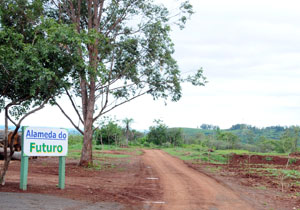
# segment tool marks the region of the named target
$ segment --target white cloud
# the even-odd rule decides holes
[[[177,103],[169,102],[166,107],[163,101],[154,101],[148,96],[137,99],[109,113],[120,119],[127,117],[134,119],[133,129],[147,129],[152,123],[154,119],[163,119],[168,126],[195,127],[199,126],[203,123],[215,124],[225,128],[237,123],[246,123],[258,126],[279,125],[291,125],[300,124],[300,84],[298,80],[300,76],[300,15],[299,10],[300,4],[299,0],[254,0],[250,1],[230,0],[225,1],[217,0],[192,0],[196,12],[188,23],[186,28],[182,31],[175,29],[172,33],[176,51],[175,56],[183,73],[203,67],[209,82],[205,87],[193,87],[189,85],[183,85],[183,98]],[[70,123],[61,115],[57,108],[48,108],[28,119],[24,124],[61,127],[71,127]],[[177,0],[160,0],[167,5],[172,5]]]

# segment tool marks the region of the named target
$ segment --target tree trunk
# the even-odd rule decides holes
[[[296,135],[294,143],[294,151],[292,152],[296,152],[297,150],[298,144],[298,140],[299,136],[298,138],[298,132],[296,132]]]
[[[126,133],[126,146],[128,146],[129,132],[129,130],[127,130]]]
[[[13,141],[13,139],[11,139],[10,145],[8,145],[8,110],[11,105],[12,104],[10,104],[5,107],[5,123],[4,140],[4,165],[1,172],[0,177],[0,181],[1,185],[5,185],[5,179],[6,173],[8,169],[11,158],[14,152],[12,147]],[[11,146],[10,147],[10,152],[8,155],[8,146]],[[14,134],[12,137],[14,138]],[[18,129],[18,128],[19,127],[15,128]],[[16,134],[16,132],[13,133]]]
[[[88,98],[86,96],[83,100],[82,98],[82,102],[84,121],[84,133],[83,144],[80,162],[79,165],[85,167],[89,166],[93,164],[92,153],[92,149],[93,129],[93,119],[95,100],[95,84],[93,79],[91,79],[90,92],[90,94]]]
[[[39,110],[43,108],[46,103],[48,102],[49,98],[43,102],[39,107],[28,112],[22,117],[21,118],[18,123],[16,123],[11,120],[15,126],[16,126],[14,131],[10,137],[10,142],[8,145],[8,123],[9,113],[8,109],[12,106],[16,105],[16,102],[12,102],[5,107],[5,122],[4,141],[4,149],[3,147],[4,155],[4,165],[2,169],[1,171],[0,169],[0,183],[3,185],[5,185],[5,178],[7,170],[8,170],[9,164],[14,154],[14,146],[13,148],[14,140],[15,137],[18,133],[18,131],[20,127],[21,123],[25,118]],[[10,152],[8,153],[8,148]],[[9,149],[8,147],[9,145]]]
[[[16,150],[13,154],[11,159],[14,160],[21,160],[21,152],[16,152]],[[0,146],[0,155],[4,157],[4,148],[1,148]],[[8,149],[7,151],[8,155],[7,153],[8,156],[10,152],[10,149]]]
[[[86,123],[84,127],[83,148],[82,146],[82,148],[81,157],[79,165],[82,166],[86,167],[91,165],[93,164],[92,153],[92,139],[93,135],[92,122],[89,123]]]
[[[103,151],[104,149],[103,144],[102,133],[100,133],[100,140],[102,148]]]

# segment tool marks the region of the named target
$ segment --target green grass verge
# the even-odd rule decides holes
[[[130,155],[124,154],[108,154],[96,152],[99,151],[124,151],[137,155],[141,155],[143,154],[142,150],[138,147],[121,147],[114,145],[96,145],[93,141],[93,156],[99,158],[123,158],[130,157]],[[82,137],[78,136],[70,136],[69,140],[68,151],[68,158],[79,159],[81,155],[82,145]]]
[[[273,156],[286,156],[289,154],[268,153],[262,153],[250,152],[246,150],[216,150],[212,152],[209,152],[207,148],[203,147],[200,146],[202,145],[185,145],[184,147],[166,148],[162,149],[171,155],[176,156],[183,160],[201,160],[201,161],[213,163],[218,164],[223,164],[228,162],[228,160],[232,154],[236,154],[240,155],[244,154],[248,155],[252,155]]]
[[[99,153],[95,153],[94,151],[93,156],[93,157],[102,158],[125,158],[130,157],[130,155],[120,154],[115,154]]]
[[[174,156],[176,156],[183,160],[200,160],[205,162],[209,162],[217,164],[222,164],[227,163],[229,155],[220,154],[215,152],[209,152],[196,149],[184,148],[165,148],[163,150],[170,154]]]

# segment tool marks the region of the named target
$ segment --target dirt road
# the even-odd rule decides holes
[[[213,179],[187,166],[180,160],[171,156],[160,150],[145,150],[144,159],[145,164],[152,168],[158,175],[158,177],[149,177],[149,181],[158,179],[163,188],[164,194],[161,200],[152,202],[153,209],[178,210],[242,210],[249,210],[253,208],[239,197],[235,192],[219,183]]]

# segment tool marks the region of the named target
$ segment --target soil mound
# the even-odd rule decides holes
[[[230,160],[230,164],[234,165],[239,164],[265,164],[282,165],[286,165],[289,160],[289,165],[300,166],[300,159],[288,159],[287,157],[273,156],[252,155],[241,155],[233,154]]]
[[[294,152],[289,155],[292,157],[300,157],[300,152]]]

